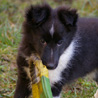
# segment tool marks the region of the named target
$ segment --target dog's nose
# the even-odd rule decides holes
[[[55,65],[52,63],[48,63],[47,66],[48,69],[55,69]]]

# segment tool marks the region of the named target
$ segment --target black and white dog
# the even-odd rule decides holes
[[[37,53],[40,57],[41,58],[43,63],[49,70],[49,77],[51,85],[52,92],[53,94],[53,98],[60,98],[60,94],[63,86],[68,83],[80,77],[82,77],[88,74],[94,72],[94,77],[92,78],[98,82],[98,19],[96,18],[78,18],[78,15],[76,10],[75,9],[71,9],[64,6],[59,7],[55,9],[52,9],[48,4],[45,4],[41,5],[32,6],[26,11],[25,20],[23,26],[22,39],[20,45],[17,59],[18,71],[18,78],[17,85],[15,93],[14,98],[28,98],[31,92],[30,84],[31,84],[30,78],[30,74],[28,64],[27,57],[31,57],[32,53]]]

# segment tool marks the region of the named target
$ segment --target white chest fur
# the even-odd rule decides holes
[[[57,68],[53,70],[49,70],[49,77],[51,86],[56,82],[60,81],[62,77],[61,76],[62,71],[66,68],[68,67],[68,63],[69,63],[74,54],[75,48],[75,41],[72,41],[68,48],[66,49],[60,57]]]

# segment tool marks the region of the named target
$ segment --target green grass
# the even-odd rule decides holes
[[[38,4],[42,2],[39,0],[4,0],[0,0],[0,98],[13,98],[13,96],[15,89],[17,77],[17,68],[16,62],[17,50],[21,37],[21,31],[22,23],[24,19],[24,11],[26,7],[32,4]],[[97,88],[95,82],[90,80],[89,81],[87,77],[86,79],[79,79],[75,82],[65,87],[62,93],[62,98],[92,98],[92,97],[96,91]],[[63,0],[60,0],[63,2],[56,2],[52,0],[48,0],[48,2],[54,9],[57,5],[58,6],[61,4],[68,4],[73,8],[77,8],[80,15],[81,16],[94,17],[98,17],[98,0],[73,0],[73,3],[71,4],[68,3]]]

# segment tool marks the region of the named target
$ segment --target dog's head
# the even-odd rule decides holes
[[[67,8],[63,6],[64,7],[59,7],[55,9],[52,9],[49,5],[45,4],[42,5],[32,6],[26,11],[26,19],[24,23],[24,34],[27,38],[28,36],[29,43],[31,46],[33,51],[39,54],[41,58],[44,65],[49,69],[55,69],[57,67],[60,56],[69,45],[71,41],[72,41],[76,31],[76,24],[78,16],[75,9],[73,9]]]

